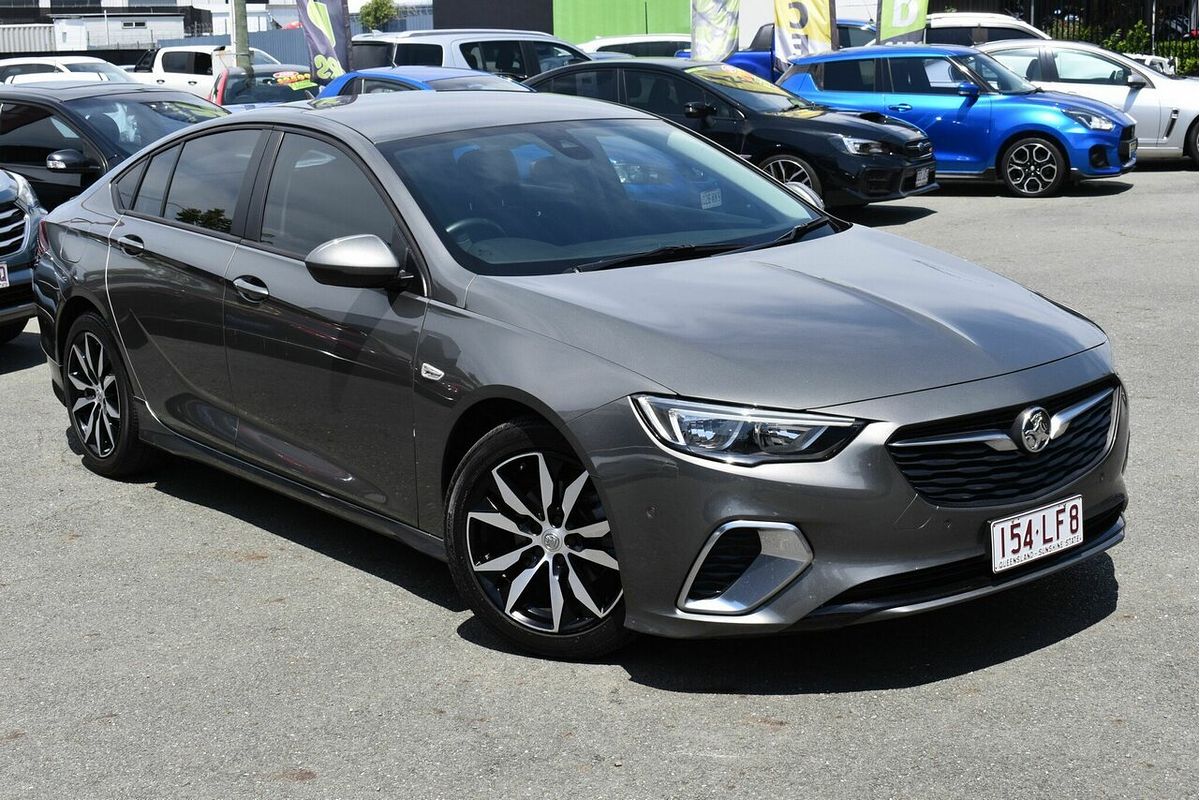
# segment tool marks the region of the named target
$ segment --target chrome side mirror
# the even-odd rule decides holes
[[[785,186],[804,201],[820,210],[825,210],[825,204],[823,200],[810,186],[795,182],[790,182],[785,184]]]
[[[412,275],[404,271],[393,250],[378,237],[372,234],[363,234],[334,239],[323,243],[314,248],[305,259],[306,268],[317,282],[328,285],[363,288],[402,288],[412,279]]]

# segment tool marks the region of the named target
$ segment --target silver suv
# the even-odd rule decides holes
[[[588,55],[572,45],[545,33],[533,31],[486,29],[442,29],[388,33],[373,33],[354,36],[352,40],[352,63],[355,69],[413,65],[459,67],[485,71],[522,80],[555,68],[590,59]]]

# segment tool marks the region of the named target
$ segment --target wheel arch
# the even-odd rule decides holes
[[[1002,141],[995,154],[993,164],[997,176],[1001,175],[1002,168],[1001,163],[1004,155],[1011,146],[1017,141],[1024,138],[1037,138],[1045,140],[1052,144],[1063,158],[1069,175],[1072,167],[1068,148],[1066,144],[1056,132],[1038,127],[1040,128],[1026,128],[1010,134]]]
[[[79,294],[74,294],[63,302],[55,327],[55,335],[54,339],[55,357],[59,364],[63,363],[67,335],[71,327],[79,317],[90,312],[95,313],[107,322],[108,321],[102,310],[100,303],[90,296]]]

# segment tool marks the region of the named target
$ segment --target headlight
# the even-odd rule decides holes
[[[832,143],[838,148],[849,154],[866,155],[885,154],[890,152],[891,148],[882,142],[838,134],[831,137]]]
[[[1115,127],[1115,123],[1106,117],[1081,110],[1065,110],[1064,112],[1067,116],[1088,128],[1094,130],[1109,131]]]
[[[633,398],[634,403],[655,435],[666,445],[698,456],[740,464],[756,464],[766,462],[811,461],[827,459],[853,438],[864,425],[860,420],[814,414],[765,411],[750,408],[704,403],[639,394]]]
[[[28,211],[39,206],[39,201],[35,193],[26,178],[16,173],[8,172],[7,174],[12,178],[18,187],[17,202]]]

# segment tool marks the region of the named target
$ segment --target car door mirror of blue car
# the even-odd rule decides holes
[[[98,168],[97,164],[89,159],[81,152],[75,149],[62,149],[51,153],[46,157],[45,164],[47,169],[66,174],[76,174],[91,171]]]
[[[961,96],[973,98],[977,98],[981,91],[980,87],[975,83],[967,81],[963,81],[958,84],[957,89],[958,94]]]
[[[314,248],[304,260],[309,272],[318,283],[328,285],[361,288],[381,288],[402,290],[411,282],[413,275],[401,266],[408,261],[407,247],[403,263],[385,242],[373,234],[363,234],[332,239]]]

